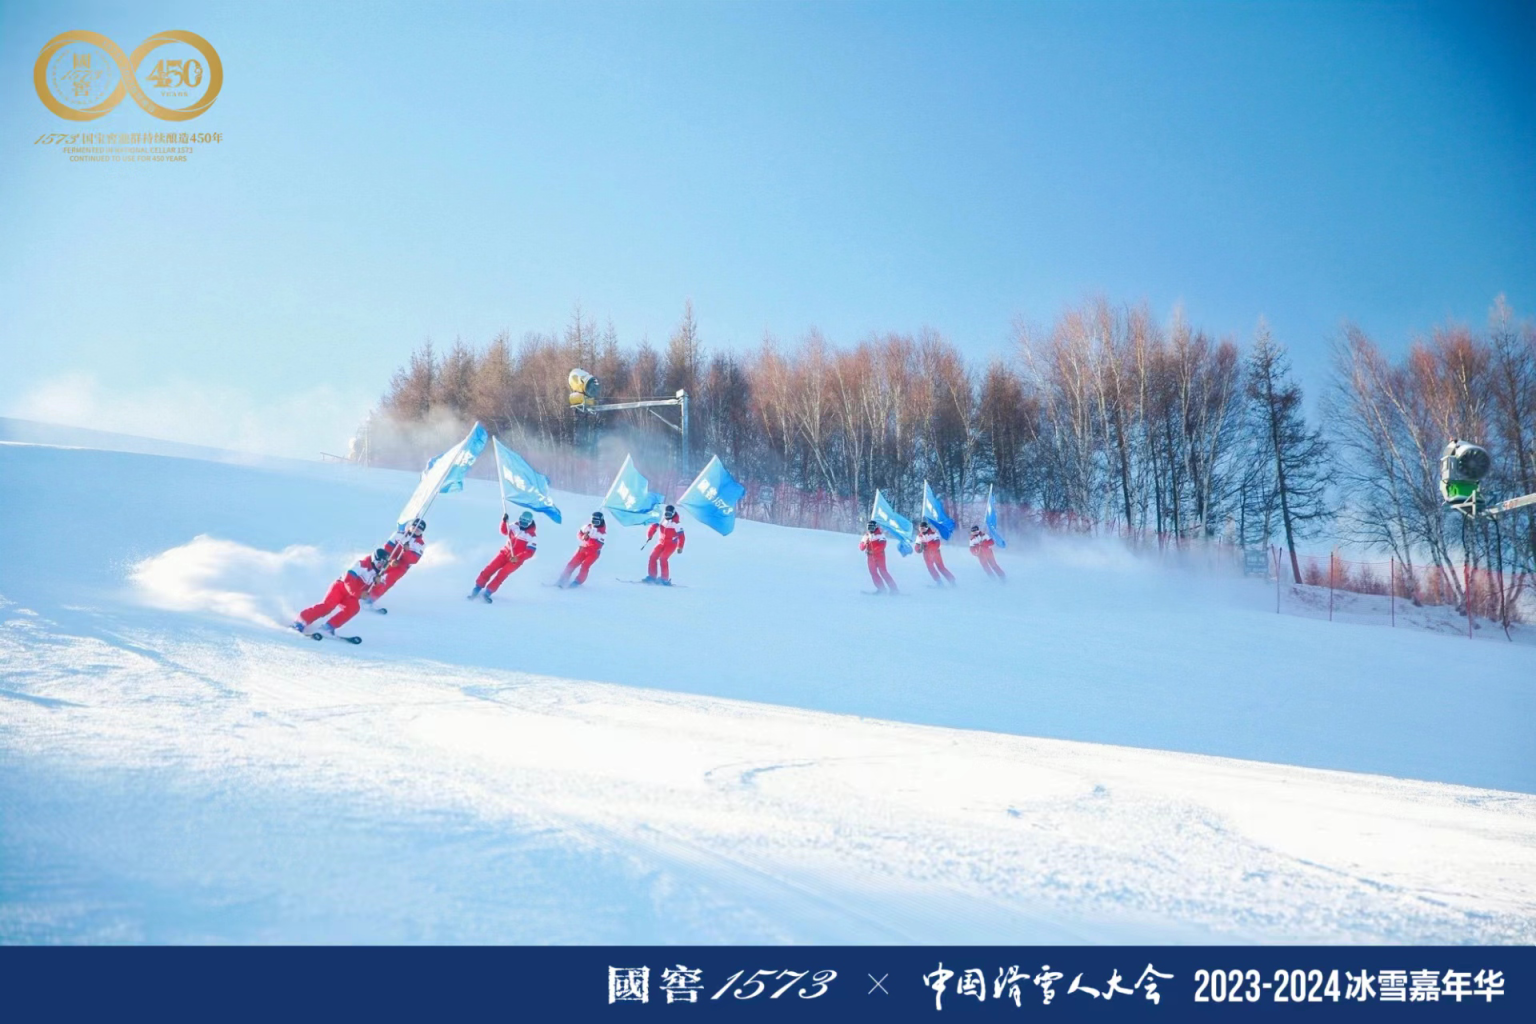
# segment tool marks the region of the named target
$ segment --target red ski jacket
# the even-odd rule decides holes
[[[877,529],[866,533],[860,538],[859,549],[865,552],[868,557],[883,556],[887,542],[886,538],[882,531]]]
[[[390,555],[390,561],[397,564],[413,565],[420,560],[424,551],[424,538],[419,537],[412,532],[399,530],[385,543],[384,548]]]
[[[371,558],[365,556],[357,565],[350,568],[341,580],[348,593],[354,597],[361,597],[374,583],[377,575]]]
[[[536,523],[529,526],[526,530],[516,523],[504,520],[500,525],[501,532],[509,538],[504,546],[510,555],[519,560],[533,555],[536,550]]]
[[[973,554],[979,555],[984,550],[988,550],[994,547],[995,543],[991,537],[985,534],[978,534],[972,536],[969,540],[969,547]]]
[[[584,550],[596,550],[601,548],[605,542],[606,526],[595,527],[589,523],[582,526],[578,532],[579,546]]]
[[[929,544],[938,545],[942,544],[942,536],[937,529],[930,526],[926,527],[920,526],[917,531],[914,545],[919,551]]]
[[[674,515],[671,519],[651,524],[647,533],[647,540],[656,537],[660,533],[659,547],[672,549],[678,552],[683,552],[685,536],[680,520],[680,516]]]

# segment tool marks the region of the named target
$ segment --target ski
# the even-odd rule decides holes
[[[617,581],[630,584],[656,586],[665,589],[685,589],[686,585],[671,583],[648,582],[643,579],[632,579],[616,578]]]
[[[365,606],[365,609],[371,612],[383,615],[388,613],[388,609],[383,607]]]
[[[302,635],[318,642],[328,638],[343,641],[356,645],[362,642],[361,637],[344,635],[316,630],[311,632],[303,632]]]

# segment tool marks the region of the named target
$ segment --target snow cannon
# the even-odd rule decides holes
[[[571,370],[568,376],[569,406],[578,411],[590,410],[597,404],[601,395],[601,385],[598,379],[584,369],[576,368]]]
[[[1441,491],[1445,505],[1475,517],[1480,484],[1491,468],[1491,459],[1487,450],[1480,446],[1453,438],[1446,446],[1441,457]]]

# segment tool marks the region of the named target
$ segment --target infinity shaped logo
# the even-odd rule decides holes
[[[127,57],[112,40],[96,32],[77,30],[57,35],[44,46],[34,67],[34,84],[40,99],[56,115],[72,121],[89,121],[103,116],[116,107],[128,93],[147,113],[164,120],[183,121],[198,117],[213,104],[222,86],[222,64],[215,50],[205,39],[191,32],[175,30],[158,33],[145,40]],[[201,98],[185,108],[165,107],[148,96],[136,78],[138,67],[152,50],[171,43],[183,43],[196,49],[206,61],[206,68],[196,60],[163,62],[172,65],[168,70],[156,65],[156,76],[151,80],[163,87],[197,87],[206,73],[208,84]],[[98,73],[89,68],[89,54],[76,55],[75,67],[50,79],[50,66],[57,52],[71,43],[86,43],[103,50],[121,72],[116,88],[102,100],[92,103],[88,85]],[[91,105],[73,106],[61,101],[53,86],[66,80],[75,82],[75,95]]]

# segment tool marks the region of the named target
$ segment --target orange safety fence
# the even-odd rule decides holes
[[[1388,598],[1382,611],[1393,622],[1407,608],[1450,608],[1467,617],[1470,632],[1474,616],[1507,625],[1536,620],[1531,598],[1536,594],[1536,578],[1532,574],[1479,567],[1448,567],[1406,564],[1395,559],[1368,561],[1346,559],[1334,553],[1297,555],[1302,587],[1314,589],[1317,599],[1303,602],[1309,610],[1333,616],[1337,605],[1333,595],[1350,594]],[[1117,538],[1139,553],[1183,565],[1196,564],[1235,571],[1243,567],[1243,548],[1222,539],[1108,524],[1082,516],[998,501],[994,504],[1000,532],[1009,539],[1039,532]],[[746,493],[737,506],[741,518],[786,526],[850,532],[861,531],[869,511],[859,499],[787,484],[742,480]],[[610,459],[568,450],[537,452],[539,464],[559,489],[597,495],[606,493],[614,470]],[[649,480],[653,489],[670,497],[678,496],[692,479],[669,467],[651,466]],[[1276,546],[1269,551],[1269,571],[1277,584],[1277,612],[1281,586],[1298,587],[1292,577],[1289,552]],[[949,510],[963,536],[970,525],[985,522],[985,501],[968,501],[952,505]]]
[[[1470,565],[1462,567],[1406,564],[1393,558],[1383,561],[1363,561],[1340,558],[1337,553],[1298,555],[1301,585],[1334,594],[1374,595],[1388,598],[1388,614],[1395,618],[1400,607],[1450,607],[1467,616],[1469,631],[1475,618],[1488,619],[1506,625],[1527,621],[1530,611],[1523,597],[1536,592],[1536,581],[1531,574]],[[1294,583],[1289,554],[1282,548],[1273,548],[1271,567],[1279,583]],[[1328,607],[1331,616],[1335,606],[1331,598]]]

